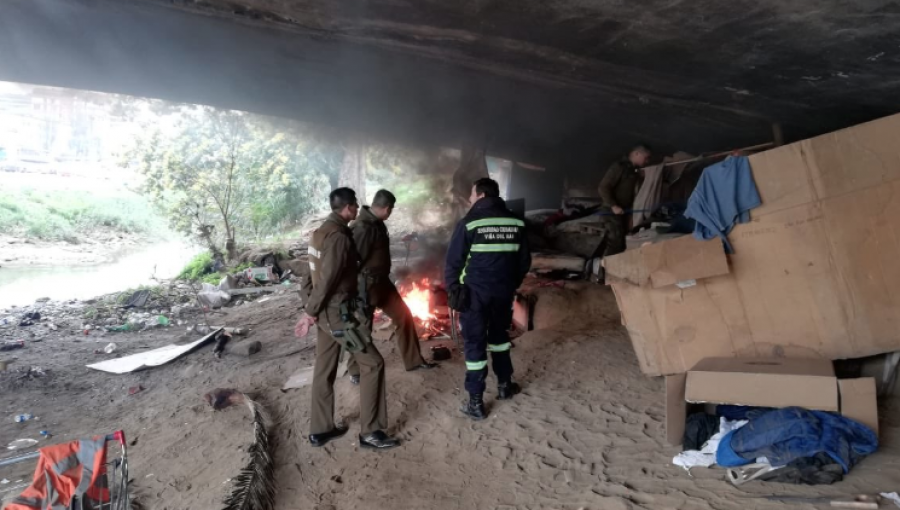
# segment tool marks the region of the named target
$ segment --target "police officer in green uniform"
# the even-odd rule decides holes
[[[367,324],[371,327],[375,308],[380,308],[392,321],[396,328],[396,337],[402,361],[407,371],[435,368],[437,365],[425,361],[422,356],[417,332],[412,314],[389,277],[391,269],[390,237],[385,222],[391,215],[396,202],[395,196],[389,191],[382,189],[376,193],[371,206],[363,206],[352,228],[353,235],[360,259],[360,292],[366,292],[366,308],[365,312]],[[360,371],[356,361],[351,359],[348,365],[348,370],[353,384],[358,384]]]

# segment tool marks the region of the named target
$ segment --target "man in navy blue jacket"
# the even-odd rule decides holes
[[[499,183],[487,177],[474,182],[470,199],[473,207],[455,228],[446,257],[445,276],[451,307],[461,312],[460,323],[464,340],[466,367],[465,388],[470,398],[461,410],[472,419],[480,420],[486,417],[483,395],[486,386],[487,368],[487,353],[491,352],[493,370],[498,381],[498,400],[511,399],[520,389],[512,380],[513,368],[510,356],[510,341],[508,332],[512,321],[512,310],[514,295],[530,268],[531,260],[524,221],[513,214],[499,195]]]

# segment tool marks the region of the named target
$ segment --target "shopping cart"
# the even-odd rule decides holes
[[[118,431],[105,436],[106,461],[104,470],[95,474],[93,486],[98,490],[92,492],[96,499],[87,497],[83,499],[79,496],[72,497],[65,508],[69,510],[131,510],[128,489],[128,483],[129,479],[125,436],[123,431]],[[20,492],[29,488],[36,481],[30,481],[7,487],[0,485],[0,503],[6,510],[7,506],[17,504],[16,497]],[[3,467],[40,458],[43,448],[36,451],[9,458],[0,458],[0,474]],[[40,472],[36,472],[35,476],[42,476]],[[24,508],[33,508],[26,505]],[[22,505],[14,508],[23,508]]]

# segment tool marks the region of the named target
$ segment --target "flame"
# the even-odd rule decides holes
[[[415,318],[421,321],[429,321],[435,318],[430,308],[431,301],[430,290],[427,279],[423,279],[420,283],[414,282],[408,287],[401,292],[401,296]]]

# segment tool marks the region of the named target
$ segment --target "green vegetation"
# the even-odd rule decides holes
[[[146,178],[145,189],[169,219],[174,230],[202,239],[215,259],[225,252],[232,260],[238,242],[250,238],[259,239],[276,233],[326,205],[330,174],[336,171],[341,153],[330,145],[314,143],[293,125],[274,119],[238,112],[199,107],[179,111],[173,118],[176,128],[165,133],[160,129],[149,129],[145,138],[138,140],[128,157]]]
[[[217,285],[226,274],[233,274],[244,270],[254,265],[248,262],[227,269],[219,272],[213,271],[214,265],[214,260],[212,254],[208,252],[204,252],[194,257],[182,270],[176,278],[181,280],[198,281]]]
[[[176,279],[187,280],[198,280],[203,276],[213,272],[214,261],[211,253],[207,252],[203,252],[194,257],[191,261],[189,261],[179,274]]]
[[[118,232],[144,234],[163,231],[165,226],[155,212],[151,204],[142,196],[125,191],[115,196],[97,196],[81,190],[56,189],[39,191],[29,188],[6,187],[0,190],[0,231],[13,235],[36,239],[76,241],[79,235],[88,235],[101,229],[106,229]]]

